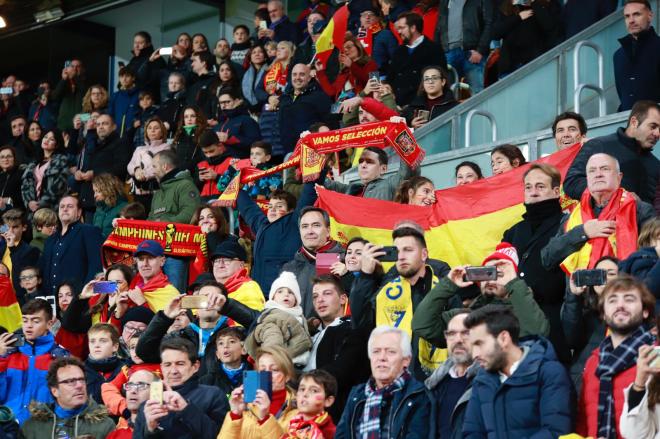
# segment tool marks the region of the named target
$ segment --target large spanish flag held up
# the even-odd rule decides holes
[[[12,284],[11,279],[7,276],[0,276],[0,325],[10,332],[12,332],[21,327],[22,321],[22,314]]]
[[[331,219],[331,234],[334,239],[344,244],[353,237],[360,236],[372,242],[383,245],[391,245],[391,231],[397,223],[405,219],[415,221],[424,228],[430,257],[443,260],[453,267],[464,264],[480,265],[485,257],[492,252],[502,238],[503,232],[519,221],[524,211],[523,175],[531,164],[527,164],[512,171],[467,185],[436,191],[437,203],[431,207],[403,205],[391,202],[355,197],[319,189],[318,205],[329,212]],[[551,164],[558,168],[563,178],[580,148],[579,144],[536,161]]]
[[[340,50],[342,50],[347,29],[349,14],[348,6],[345,4],[336,11],[319,37],[315,44],[316,50],[316,58],[320,60],[325,67],[328,59],[332,53],[333,48],[337,47]]]

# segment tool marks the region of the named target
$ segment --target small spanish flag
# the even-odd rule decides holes
[[[337,47],[340,50],[342,50],[348,23],[349,13],[347,3],[336,11],[319,37],[315,44],[316,50],[316,56],[325,67],[328,59],[332,53],[333,48]]]
[[[5,327],[10,333],[21,327],[22,321],[22,314],[10,279],[8,276],[0,275],[0,326]]]

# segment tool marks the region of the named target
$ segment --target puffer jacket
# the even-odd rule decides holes
[[[64,432],[66,436],[71,438],[89,435],[95,438],[105,438],[109,433],[115,429],[115,424],[109,416],[105,407],[96,403],[93,399],[89,399],[87,406],[80,414],[65,421],[63,427],[58,428],[57,425],[59,421],[54,411],[54,404],[32,404],[30,408],[31,417],[25,422],[21,428],[21,437],[25,439],[43,439],[47,438],[56,439],[62,437],[61,433]]]
[[[188,135],[184,130],[181,135],[172,146],[176,152],[181,168],[190,171],[191,175],[195,172],[196,164],[203,160],[205,158],[198,144],[198,140],[196,137],[194,132]]]
[[[24,203],[27,207],[30,201],[38,201],[39,208],[45,207],[54,208],[58,205],[60,199],[67,189],[67,178],[69,174],[68,158],[63,154],[55,154],[45,172],[41,188],[41,194],[37,198],[36,183],[34,172],[37,162],[31,163],[26,167],[22,177],[21,192]]]
[[[189,224],[196,208],[200,203],[200,194],[188,170],[180,170],[174,169],[167,174],[160,182],[160,189],[154,192],[151,208],[148,220],[153,221],[159,221]]]
[[[98,227],[100,229],[104,239],[109,236],[113,229],[112,221],[120,216],[120,211],[126,206],[127,202],[126,198],[120,197],[114,206],[109,206],[104,202],[97,202],[92,222],[94,226]]]
[[[152,142],[136,148],[130,161],[127,166],[128,173],[134,181],[133,182],[132,192],[139,195],[148,194],[153,192],[147,188],[151,185],[155,190],[158,186],[153,168],[153,159],[155,155],[162,151],[171,149],[171,145],[162,141],[152,141]],[[136,182],[134,178],[136,169],[142,169],[146,180],[141,182]]]
[[[225,144],[228,153],[231,157],[240,158],[249,158],[250,154],[250,146],[256,141],[260,140],[261,136],[257,122],[249,115],[246,104],[242,104],[235,109],[220,111],[218,115],[218,125],[214,126],[214,131],[219,132],[227,132],[228,138]]]
[[[119,90],[111,95],[108,106],[108,113],[112,116],[113,120],[117,126],[117,131],[122,138],[132,126],[137,114],[139,107],[139,90],[136,86],[132,88],[127,90]]]

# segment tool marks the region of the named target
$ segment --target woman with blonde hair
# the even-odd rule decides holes
[[[96,84],[90,87],[87,91],[83,98],[82,107],[83,113],[90,113],[94,111],[102,112],[106,110],[108,105],[109,97],[107,90],[101,85]]]
[[[114,219],[120,217],[119,212],[127,203],[122,182],[116,177],[108,173],[104,173],[94,177],[92,181],[92,185],[96,206],[96,210],[93,217],[93,225],[97,226],[101,231],[105,239],[110,235],[113,229],[112,223]]]
[[[275,346],[260,348],[257,353],[255,370],[271,372],[272,393],[270,397],[264,390],[258,390],[255,400],[249,404],[244,401],[244,386],[242,385],[232,391],[229,401],[230,411],[226,416],[217,439],[270,437],[273,431],[283,430],[287,431],[289,422],[297,413],[295,406],[295,391],[288,384],[294,377],[295,372],[293,362],[284,348]]]
[[[167,136],[167,129],[163,121],[157,117],[151,117],[145,125],[144,134],[144,145],[136,148],[130,161],[127,166],[127,170],[130,177],[131,188],[131,192],[134,196],[135,200],[148,207],[151,205],[151,199],[154,191],[159,188],[153,168],[153,157],[158,153],[172,147],[166,142]]]

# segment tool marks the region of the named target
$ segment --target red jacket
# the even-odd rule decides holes
[[[55,342],[69,351],[74,356],[83,361],[88,357],[88,344],[87,333],[75,333],[60,327],[55,336]]]
[[[439,16],[438,7],[436,6],[430,8],[425,12],[423,12],[422,8],[417,6],[411,11],[419,15],[423,18],[423,35],[427,38],[433,41],[435,40],[435,33],[437,22]]]
[[[316,72],[316,78],[324,92],[333,99],[337,98],[344,88],[346,82],[349,80],[356,95],[364,89],[369,79],[369,73],[378,70],[378,66],[371,58],[367,63],[361,66],[354,62],[351,64],[350,68],[345,68],[340,71],[335,80],[331,84],[324,69]]]
[[[596,371],[599,361],[599,349],[597,348],[592,353],[585,365],[581,392],[578,403],[578,413],[577,420],[576,431],[580,436],[598,438],[598,409],[600,381],[596,375]],[[635,379],[636,373],[636,365],[615,376],[613,380],[614,403],[617,435],[617,439],[625,439],[620,435],[619,423],[625,400],[624,395],[624,389],[630,385]]]
[[[229,167],[233,158],[229,157],[217,165],[212,165],[206,160],[202,161],[197,164],[198,169],[210,168],[215,171],[218,177],[225,173]],[[217,178],[213,180],[208,180],[204,182],[202,189],[200,192],[200,196],[204,197],[207,196],[219,195],[220,193],[217,188]]]

